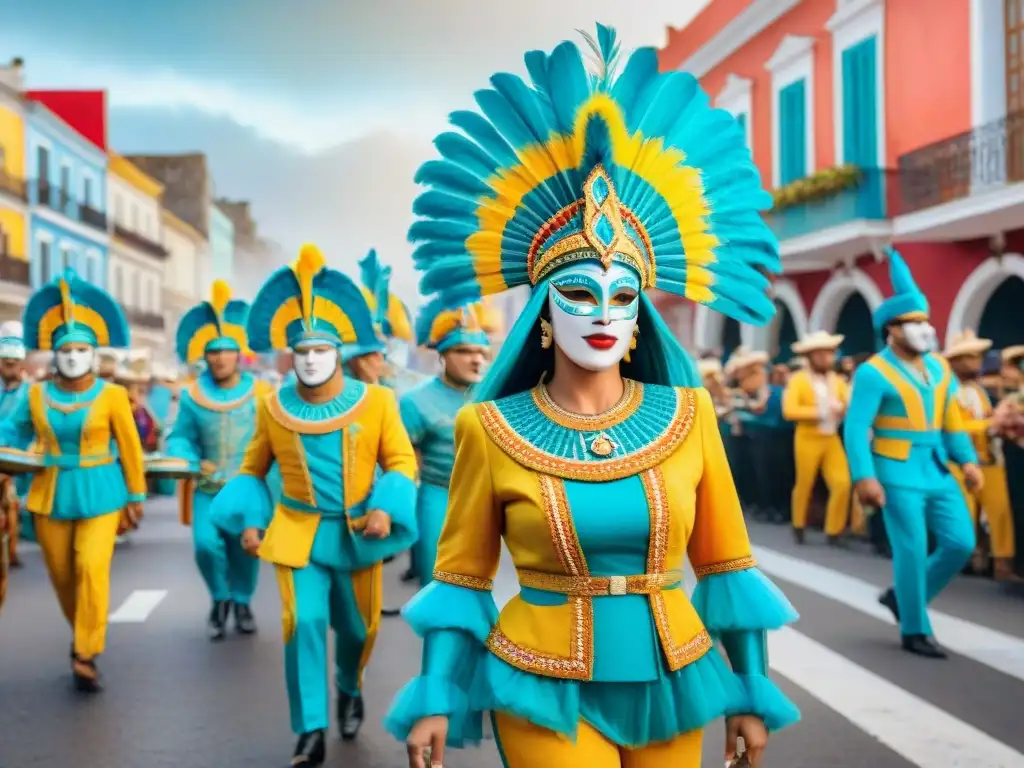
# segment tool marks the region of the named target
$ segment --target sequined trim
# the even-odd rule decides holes
[[[279,393],[274,393],[266,399],[268,412],[275,421],[284,428],[296,433],[313,435],[326,434],[340,430],[354,422],[361,412],[365,402],[365,391],[356,402],[344,412],[323,420],[312,421],[298,418],[286,412],[281,403]]]
[[[655,467],[644,472],[641,477],[650,516],[650,537],[647,566],[649,572],[657,573],[662,571],[668,554],[670,515],[664,477],[660,467]],[[664,593],[660,591],[649,596],[649,600],[662,647],[670,669],[676,671],[698,659],[710,649],[712,644],[708,631],[702,629],[695,637],[682,645],[677,645],[672,635]]]
[[[756,566],[756,561],[754,557],[750,555],[726,561],[693,568],[697,579],[711,575],[727,573],[748,569]]]
[[[224,412],[234,410],[252,399],[255,396],[256,388],[254,379],[252,385],[248,391],[241,396],[230,401],[220,402],[207,397],[202,391],[199,385],[198,381],[192,383],[188,391],[191,398],[197,405],[205,409],[217,412]]]
[[[519,585],[523,587],[575,597],[580,596],[620,596],[630,594],[650,594],[660,591],[683,581],[683,573],[679,571],[621,576],[594,577],[590,576],[574,576],[522,569],[517,571]]]
[[[691,430],[696,412],[696,402],[693,390],[686,388],[676,389],[676,410],[667,427],[646,446],[626,455],[597,460],[568,459],[545,452],[522,437],[512,428],[494,402],[479,403],[475,407],[482,424],[492,441],[517,463],[541,473],[565,479],[595,482],[610,481],[632,476],[658,465],[668,456],[675,451]]]
[[[571,597],[568,602],[572,609],[572,626],[570,632],[570,652],[568,658],[540,653],[517,645],[501,631],[500,622],[493,627],[486,645],[494,654],[514,667],[533,673],[565,679],[591,680],[593,671],[593,641],[594,623],[592,598],[587,596]],[[546,475],[539,475],[542,504],[560,564],[570,576],[581,577],[589,576],[589,571],[572,522],[563,481],[558,478]]]
[[[532,390],[532,397],[537,407],[547,418],[563,427],[579,431],[599,431],[619,424],[635,412],[643,402],[643,385],[625,378],[623,395],[611,408],[599,414],[589,415],[576,414],[564,409],[552,400],[545,386],[541,384]]]
[[[490,579],[486,579],[459,574],[435,569],[433,572],[433,579],[437,581],[481,591],[492,591],[494,582]]]

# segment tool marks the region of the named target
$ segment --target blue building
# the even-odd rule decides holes
[[[28,179],[30,272],[33,289],[48,280],[70,265],[85,279],[105,287],[107,272],[109,236],[106,212],[106,153],[71,127],[39,101],[29,101],[26,112],[26,175]]]

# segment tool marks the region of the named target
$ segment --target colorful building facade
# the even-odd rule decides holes
[[[1019,306],[1024,306],[1024,10],[1018,0],[929,0],[926,13],[917,0],[714,0],[683,30],[672,30],[660,56],[662,68],[694,72],[716,104],[740,119],[765,186],[775,191],[776,207],[766,216],[782,247],[784,275],[774,286],[780,313],[771,329],[741,327],[703,308],[675,307],[667,297],[661,302],[690,333],[686,340],[695,348],[726,351],[742,342],[787,357],[789,343],[805,331],[822,329],[846,334],[845,353],[867,353],[877,345],[869,315],[890,289],[882,256],[891,242],[901,250],[931,301],[933,322],[944,340],[969,327],[994,340],[997,347],[1024,342]]]
[[[18,317],[29,292],[27,196],[25,178],[25,129],[24,106],[20,93],[21,63],[13,62],[9,67],[0,67],[0,321]]]
[[[166,328],[173,333],[182,315],[194,305],[208,297],[209,292],[202,293],[200,280],[201,264],[209,260],[207,238],[193,226],[165,208],[162,212],[163,228],[163,243],[169,254],[163,287],[164,313]],[[167,353],[171,354],[173,345],[168,345]]]
[[[214,203],[210,206],[209,221],[209,241],[211,260],[209,273],[207,283],[217,279],[230,281],[234,271],[235,237],[234,225],[231,218]]]

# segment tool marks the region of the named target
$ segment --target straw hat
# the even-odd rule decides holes
[[[974,332],[970,330],[965,330],[954,335],[951,342],[943,352],[942,355],[948,359],[969,355],[980,355],[987,351],[992,347],[992,340],[978,338]]]
[[[712,376],[719,376],[723,371],[722,363],[719,360],[711,358],[712,359],[702,359],[698,361],[697,366],[698,372],[702,379]]]
[[[791,345],[791,349],[793,353],[799,356],[803,356],[816,351],[835,351],[841,345],[845,338],[842,334],[833,334],[823,330],[819,330],[804,336],[800,341]]]
[[[723,371],[728,375],[732,375],[738,371],[749,366],[758,365],[766,365],[769,361],[769,356],[767,352],[751,350],[745,346],[741,346],[736,348],[728,360]]]
[[[119,368],[115,376],[117,381],[127,383],[144,383],[150,381],[152,377],[149,360],[144,357],[140,357],[133,360],[128,361]]]
[[[1024,345],[1015,345],[1003,349],[1001,353],[1001,358],[1004,363],[1020,358],[1024,357]]]

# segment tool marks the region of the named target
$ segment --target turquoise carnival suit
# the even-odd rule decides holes
[[[403,423],[419,456],[419,488],[417,502],[419,537],[413,553],[413,563],[422,587],[431,581],[439,538],[444,521],[448,502],[448,491],[454,460],[454,427],[456,412],[470,400],[470,390],[453,386],[442,376],[436,376],[407,391],[401,398],[400,407]],[[489,340],[478,305],[447,306],[441,299],[435,299],[424,306],[418,314],[416,327],[418,344],[435,350],[440,354],[459,346],[489,347]]]
[[[893,550],[894,588],[903,636],[932,635],[926,606],[966,564],[975,546],[973,526],[961,489],[948,467],[950,461],[958,465],[978,463],[969,435],[964,431],[956,401],[958,383],[944,359],[931,353],[924,356],[924,372],[906,364],[888,347],[857,369],[844,427],[844,437],[853,483],[870,478],[878,479],[886,493],[886,506],[882,512]],[[880,334],[892,321],[927,318],[928,304],[899,253],[890,250],[890,273],[895,295],[882,303],[874,313],[874,325]],[[936,549],[928,556],[928,532],[935,537]]]
[[[195,559],[214,604],[249,605],[257,584],[259,560],[245,553],[241,546],[239,529],[224,530],[216,525],[211,510],[214,499],[225,483],[238,473],[246,447],[255,429],[257,401],[268,393],[270,386],[243,372],[240,381],[230,388],[222,387],[205,369],[181,395],[177,417],[167,440],[166,450],[169,455],[207,464],[208,468],[198,482],[187,482],[182,489],[182,522],[192,527]],[[176,347],[179,360],[190,366],[202,361],[207,353],[220,350],[244,351],[248,349],[245,330],[249,309],[247,302],[231,299],[230,288],[222,280],[213,284],[211,299],[194,306],[182,318],[177,329]]]
[[[402,611],[424,643],[421,673],[398,692],[384,724],[401,741],[422,717],[447,715],[450,746],[480,741],[483,713],[489,713],[505,768],[645,765],[700,766],[702,730],[722,715],[755,714],[773,731],[795,722],[800,714],[768,677],[766,633],[798,618],[787,600],[756,567],[712,404],[692,361],[665,326],[647,292],[654,287],[703,303],[744,323],[763,325],[775,314],[768,276],[781,270],[777,243],[759,213],[771,206],[735,118],[712,107],[694,77],[684,72],[660,73],[653,48],[620,58],[615,32],[600,25],[588,51],[570,42],[525,55],[528,80],[500,72],[475,97],[479,110],[451,114],[456,129],[434,139],[441,157],[423,164],[415,179],[428,188],[415,200],[414,261],[423,274],[420,291],[455,306],[524,285],[533,291],[482,382],[454,421],[454,466],[432,580]],[[558,300],[552,286],[589,285],[590,305],[573,305],[582,317],[608,312],[636,321],[634,343],[622,364],[623,397],[604,414],[572,415],[553,402],[544,384],[555,357],[545,311]],[[516,568],[520,592],[499,611],[492,594],[503,541]],[[614,269],[636,294],[628,305],[611,305],[613,295],[588,275]],[[692,599],[681,586],[687,558],[700,579]]]
[[[8,359],[25,360],[26,350],[23,341],[23,327],[19,321],[11,321],[0,326],[0,359]],[[19,500],[17,535],[21,538],[31,541],[35,539],[31,516],[23,502],[31,483],[31,475],[25,474],[13,478],[15,492]],[[27,406],[22,400],[27,400],[29,387],[26,381],[19,381],[13,386],[6,386],[0,389],[0,422],[4,421],[16,410]],[[30,447],[31,439],[26,439],[22,444],[11,446],[25,451]]]
[[[341,393],[326,403],[307,402],[296,386],[288,383],[257,406],[257,423],[238,476],[229,482],[215,500],[215,516],[233,527],[266,529],[259,556],[275,566],[284,612],[285,671],[293,731],[300,736],[298,753],[316,741],[320,752],[330,716],[326,675],[328,625],[335,631],[339,720],[362,719],[361,679],[379,628],[382,598],[382,560],[410,547],[415,540],[415,455],[401,423],[395,396],[387,389],[345,377]],[[249,344],[257,352],[324,344],[355,348],[369,343],[376,333],[371,312],[354,281],[326,266],[318,249],[306,245],[294,265],[277,270],[266,281],[252,304],[248,324]],[[391,535],[380,540],[363,537],[367,512],[381,509],[391,517]],[[276,502],[264,483],[273,461],[277,461],[283,486]],[[355,736],[343,727],[344,737]]]

